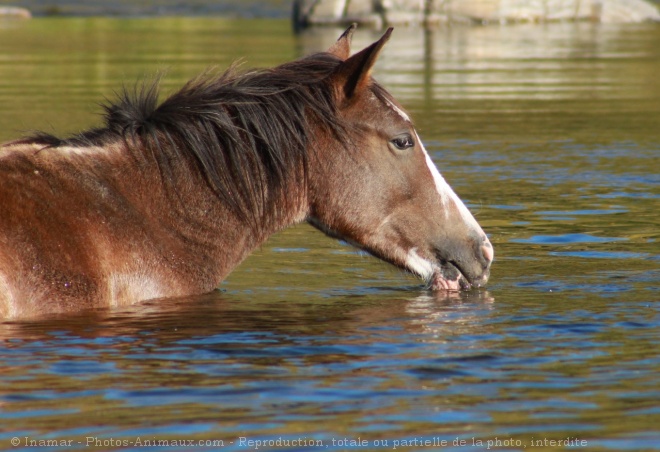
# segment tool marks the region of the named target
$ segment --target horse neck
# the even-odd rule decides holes
[[[168,246],[187,251],[185,258],[189,260],[192,266],[203,266],[211,273],[207,276],[216,284],[227,276],[248,254],[267,240],[270,236],[286,227],[304,220],[309,212],[302,165],[295,171],[290,172],[280,189],[254,195],[256,202],[243,216],[223,202],[194,164],[190,162],[172,167],[166,174],[153,162],[145,165],[144,160],[134,170],[134,176],[124,178],[128,185],[125,190],[136,195],[135,203],[144,206],[145,214],[151,217],[151,223],[168,232],[169,242]],[[172,237],[176,237],[177,243],[171,243]]]

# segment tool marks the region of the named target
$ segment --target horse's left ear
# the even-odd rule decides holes
[[[357,28],[357,24],[353,22],[342,34],[334,44],[329,48],[327,52],[336,56],[342,60],[346,60],[350,55],[350,48],[352,39],[353,31]]]
[[[394,28],[389,28],[383,36],[377,41],[361,51],[350,57],[340,64],[331,75],[331,80],[336,88],[341,101],[349,100],[368,85],[373,67],[382,48],[389,39]]]

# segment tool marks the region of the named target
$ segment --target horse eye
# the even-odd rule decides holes
[[[415,142],[410,134],[405,134],[395,138],[390,141],[397,149],[402,150],[408,149],[415,146]]]

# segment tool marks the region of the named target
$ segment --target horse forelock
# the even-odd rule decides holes
[[[157,161],[161,174],[169,176],[182,157],[193,163],[213,190],[234,213],[258,227],[263,215],[272,211],[271,202],[283,202],[269,195],[282,190],[295,171],[302,171],[301,177],[307,178],[307,169],[315,131],[323,127],[335,138],[341,140],[345,126],[337,113],[331,86],[324,81],[341,61],[328,53],[321,53],[268,69],[240,71],[236,65],[221,73],[211,70],[188,82],[179,90],[160,103],[160,78],[122,90],[114,101],[105,104],[105,125],[65,139],[42,133],[20,140],[50,147],[75,146],[107,146],[122,140],[130,152],[144,155]]]

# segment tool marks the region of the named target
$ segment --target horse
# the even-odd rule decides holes
[[[0,318],[15,318],[103,307],[123,306],[144,300],[202,294],[214,290],[245,257],[278,230],[305,221],[330,236],[342,240],[425,280],[430,290],[458,291],[483,286],[489,277],[494,248],[476,220],[439,173],[402,106],[371,76],[375,61],[393,32],[391,27],[374,43],[351,56],[352,24],[329,49],[272,68],[243,70],[234,65],[223,72],[208,70],[159,103],[158,79],[123,89],[114,101],[104,103],[104,125],[64,138],[40,132],[0,145]]]

